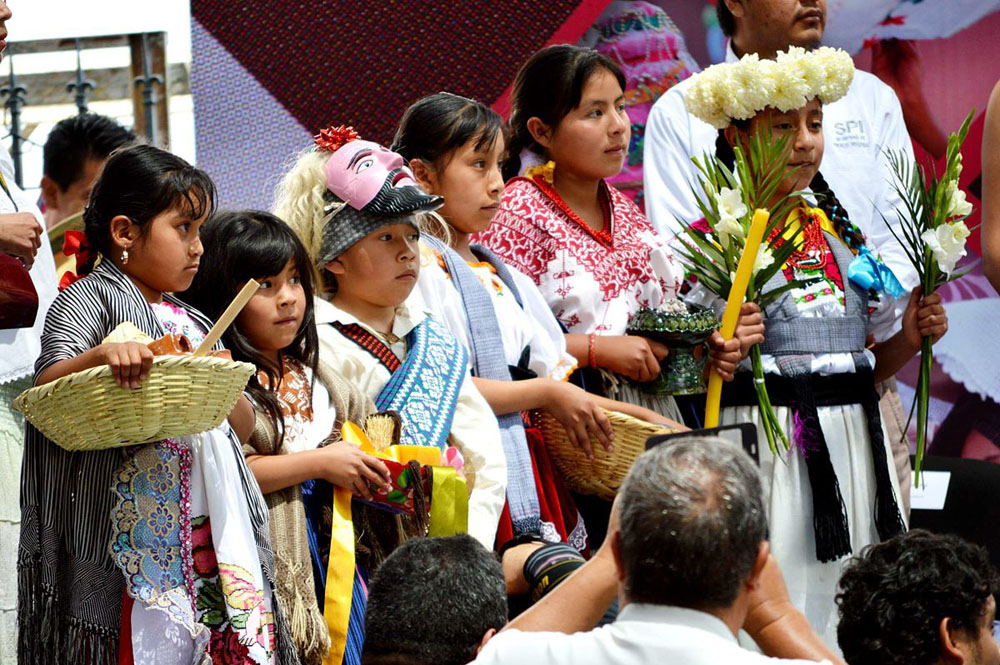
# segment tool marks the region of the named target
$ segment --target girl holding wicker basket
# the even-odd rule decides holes
[[[527,416],[539,409],[554,417],[573,444],[594,459],[591,439],[611,450],[613,430],[604,408],[677,429],[678,424],[649,409],[591,394],[567,380],[579,363],[567,350],[565,334],[533,280],[472,241],[469,236],[489,228],[504,187],[499,165],[505,151],[501,116],[481,103],[443,91],[416,102],[404,113],[392,147],[407,160],[418,182],[427,193],[444,196],[444,205],[433,216],[448,228],[440,234],[449,244],[426,236],[421,247],[421,269],[417,288],[428,306],[467,348],[474,382],[494,410],[500,423],[508,468],[507,502],[495,543],[502,557],[508,592],[517,604],[525,593],[537,600],[582,563],[587,547],[586,529],[573,501],[551,459],[540,428],[531,424]]]
[[[210,657],[214,663],[297,663],[282,612],[273,595],[273,561],[268,540],[268,512],[259,489],[243,459],[236,432],[247,437],[253,425],[251,405],[242,397],[226,421],[211,431],[124,448],[114,432],[87,451],[61,441],[61,448],[30,424],[27,428],[22,478],[22,524],[18,565],[19,657],[20,663],[85,662],[95,665],[126,663],[189,663]],[[202,255],[199,228],[214,206],[215,187],[207,175],[177,157],[151,146],[135,145],[113,153],[94,189],[84,216],[85,233],[75,239],[80,277],[60,293],[47,316],[35,376],[36,386],[86,377],[88,369],[108,365],[115,383],[78,384],[77,390],[94,390],[92,410],[99,416],[100,404],[131,398],[127,391],[141,391],[158,366],[145,342],[169,333],[185,336],[197,347],[211,326],[206,318],[169,294],[187,289],[198,270]],[[155,405],[158,396],[150,393],[142,400],[149,410],[185,410],[190,402],[210,400],[210,385],[191,385],[186,399]]]

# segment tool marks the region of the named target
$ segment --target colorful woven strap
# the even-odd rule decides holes
[[[346,324],[335,320],[331,325],[348,338],[370,354],[392,373],[399,369],[401,362],[388,346],[359,324],[354,323]]]
[[[351,504],[352,492],[342,487],[335,487],[330,546],[325,589],[324,616],[331,638],[331,649],[324,661],[324,665],[341,665],[347,643],[353,592],[355,564],[355,540]],[[377,452],[363,430],[349,421],[344,423],[341,433],[344,444],[359,446],[365,452],[374,456],[404,463],[414,458],[423,465],[431,466],[432,486],[429,536],[446,536],[467,532],[468,508],[468,488],[465,480],[451,466],[441,466],[441,454],[437,448],[395,445]]]

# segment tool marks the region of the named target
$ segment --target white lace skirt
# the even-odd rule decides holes
[[[825,564],[816,559],[813,524],[812,493],[804,460],[795,445],[778,460],[768,449],[766,436],[760,427],[758,408],[754,407],[724,407],[719,424],[754,423],[758,428],[761,476],[769,520],[771,549],[783,572],[793,604],[804,612],[815,631],[838,653],[836,630],[838,619],[835,597],[843,566],[849,557]],[[818,414],[845,504],[853,553],[858,555],[865,546],[879,541],[874,519],[876,486],[866,418],[860,405],[818,407]],[[775,412],[789,440],[793,431],[793,413],[788,407],[775,407]],[[890,470],[895,469],[889,447],[885,444],[883,452]],[[890,471],[897,505],[900,499],[894,471]]]

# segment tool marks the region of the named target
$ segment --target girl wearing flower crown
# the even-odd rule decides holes
[[[437,447],[463,469],[469,486],[468,532],[487,547],[492,547],[503,506],[507,474],[497,421],[470,378],[465,350],[445,326],[428,313],[415,287],[420,269],[418,214],[440,207],[442,198],[422,193],[400,156],[375,143],[362,140],[349,127],[328,128],[317,137],[315,150],[303,153],[280,183],[274,211],[299,234],[321,274],[326,293],[314,300],[321,358],[373,399],[379,411],[394,410],[402,417],[402,444]]]
[[[66,452],[28,425],[22,479],[22,524],[19,562],[19,663],[86,662],[96,665],[124,663],[192,663],[209,656],[214,663],[294,663],[296,658],[279,605],[271,593],[274,581],[266,505],[242,457],[236,434],[248,439],[253,424],[249,402],[242,398],[226,421],[212,431],[123,449],[110,440],[106,449],[89,452]],[[60,293],[47,316],[35,377],[37,386],[88,368],[109,365],[115,382],[125,390],[139,388],[150,371],[154,354],[142,342],[104,340],[125,321],[152,339],[168,333],[184,334],[197,347],[211,326],[206,318],[169,294],[187,289],[198,269],[202,253],[199,228],[214,206],[214,186],[208,176],[175,156],[151,146],[137,145],[113,153],[94,187],[85,215],[83,276]]]
[[[889,270],[865,247],[865,240],[819,172],[823,151],[823,104],[833,103],[846,92],[853,74],[853,63],[846,53],[825,47],[809,53],[794,48],[769,62],[746,55],[740,62],[714,66],[695,77],[685,100],[690,112],[720,129],[716,155],[731,167],[736,144],[746,152],[754,132],[771,132],[775,139],[787,136],[787,174],[767,207],[771,210],[788,194],[798,202],[782,225],[774,231],[780,242],[795,242],[797,249],[764,289],[765,293],[795,280],[812,280],[785,293],[765,309],[766,330],[762,349],[766,387],[781,427],[793,435],[794,445],[782,461],[767,453],[761,454],[761,470],[769,496],[770,544],[785,574],[791,597],[830,644],[835,644],[836,615],[834,597],[843,558],[905,529],[890,451],[881,422],[874,382],[891,376],[919,350],[922,335],[938,338],[947,330],[947,319],[938,295],[923,298],[918,290],[902,300],[902,330],[890,334],[903,291]],[[741,371],[723,393],[722,423],[760,422],[752,373]],[[733,201],[720,201],[739,219],[748,213],[739,192]],[[874,335],[885,340],[873,344]]]

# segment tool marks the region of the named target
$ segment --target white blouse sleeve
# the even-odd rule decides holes
[[[870,315],[868,325],[867,334],[874,336],[877,342],[885,341],[899,330],[902,317],[908,303],[911,292],[906,292],[896,299],[885,293],[879,294],[880,300],[875,309]]]
[[[467,475],[470,479],[471,491],[469,499],[468,533],[490,550],[494,547],[500,516],[505,502],[507,478],[507,467],[496,417],[467,374],[459,393],[451,431],[451,440],[462,455]]]
[[[421,265],[416,290],[422,301],[423,307],[446,326],[464,348],[470,349],[469,330],[467,315],[459,293],[454,287],[448,274],[440,265],[437,253],[431,248],[421,244]],[[469,353],[468,368],[472,368],[472,359]]]
[[[509,268],[511,274],[520,295],[523,309],[532,323],[530,345],[531,350],[529,368],[540,377],[558,380],[566,380],[577,367],[576,358],[569,354],[566,347],[565,334],[535,283],[526,275],[515,269]]]

